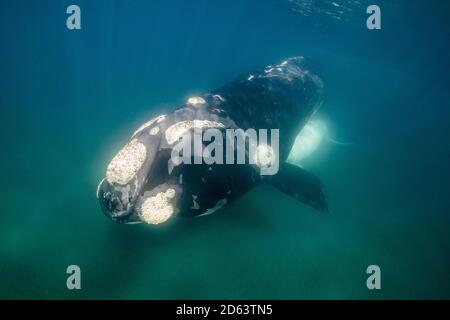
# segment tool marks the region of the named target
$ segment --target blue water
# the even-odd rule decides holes
[[[0,92],[2,148],[0,190],[1,209],[0,232],[0,298],[139,298],[204,298],[366,299],[393,298],[450,298],[450,187],[450,140],[449,69],[450,9],[446,1],[375,1],[382,9],[382,30],[369,31],[366,27],[368,1],[333,1],[353,10],[327,15],[334,5],[324,1],[205,1],[148,1],[76,0],[82,11],[82,30],[70,31],[65,26],[69,1],[6,1],[0,1]],[[303,165],[322,179],[332,212],[322,215],[267,185],[261,185],[225,209],[204,218],[176,221],[158,227],[114,224],[102,215],[95,195],[98,182],[104,175],[107,164],[140,124],[158,114],[175,109],[191,95],[212,90],[244,72],[299,54],[309,58],[325,85],[325,101],[319,116],[326,120],[334,138],[355,143],[349,147],[324,143]],[[67,265],[78,264],[82,271],[82,291],[66,289]],[[381,266],[382,289],[371,291],[366,288],[366,267],[373,264]]]

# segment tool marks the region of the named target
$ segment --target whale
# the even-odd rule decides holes
[[[318,110],[323,102],[323,83],[319,76],[311,71],[310,62],[303,57],[297,56],[242,74],[230,82],[210,92],[189,98],[185,103],[170,113],[159,115],[140,126],[132,135],[128,143],[120,149],[108,164],[105,175],[98,185],[97,196],[102,212],[113,221],[126,224],[143,223],[154,225],[165,223],[175,217],[198,217],[212,214],[245,195],[250,190],[261,183],[266,183],[321,212],[328,212],[328,206],[320,179],[310,172],[287,161],[298,134]],[[222,133],[223,144],[234,138],[227,135],[229,129],[238,132],[269,130],[277,130],[277,151],[268,144],[257,147],[257,160],[246,163],[207,163],[203,160],[178,163],[173,160],[174,152],[184,137],[206,130],[215,130]],[[277,162],[276,174],[262,175],[262,168]],[[261,160],[259,150],[269,151],[269,162]],[[246,148],[246,158],[250,154]]]
[[[319,147],[324,141],[340,146],[352,146],[354,142],[345,142],[339,141],[330,136],[327,124],[324,120],[316,117],[309,120],[298,134],[295,140],[294,144],[286,161],[289,163],[302,167],[303,160],[310,157]]]

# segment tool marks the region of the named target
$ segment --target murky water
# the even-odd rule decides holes
[[[0,88],[2,152],[0,189],[2,218],[0,224],[0,298],[236,298],[328,298],[450,298],[449,190],[450,130],[448,41],[450,33],[447,2],[378,1],[382,14],[382,30],[370,31],[366,28],[366,1],[105,1],[76,1],[82,11],[82,30],[69,32],[66,27],[66,3],[59,1],[32,2],[19,0],[0,2],[1,65]],[[325,102],[318,116],[325,122],[331,138],[353,144],[340,146],[325,139],[301,165],[322,179],[332,212],[322,215],[267,185],[261,185],[225,209],[203,218],[172,221],[159,227],[114,224],[102,215],[94,193],[109,161],[139,125],[155,115],[175,109],[191,95],[216,88],[241,73],[297,54],[310,58],[325,85]],[[366,287],[366,267],[374,263],[382,267],[382,291],[369,291]],[[66,268],[73,263],[82,269],[82,291],[66,290]]]

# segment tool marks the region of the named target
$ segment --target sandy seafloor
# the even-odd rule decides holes
[[[376,1],[382,9],[382,31],[368,31],[365,26],[365,1],[359,6],[352,1],[334,1],[354,9],[341,20],[327,14],[330,3],[275,1],[76,1],[82,11],[82,31],[68,31],[65,27],[67,1],[17,1],[0,2],[1,66],[0,89],[2,151],[0,189],[0,298],[125,299],[247,299],[311,299],[450,298],[450,175],[449,42],[448,4],[444,1]],[[126,143],[134,129],[151,117],[174,109],[191,95],[214,89],[240,73],[296,55],[308,56],[325,85],[325,102],[318,116],[326,120],[334,137],[355,143],[349,147],[325,143],[302,165],[322,179],[332,212],[322,215],[265,184],[258,187],[225,209],[204,218],[176,220],[157,227],[142,225],[116,225],[101,214],[95,190],[112,156]],[[374,263],[382,267],[382,290],[370,292],[366,287],[366,267]],[[66,266],[77,263],[82,269],[82,291],[66,290]],[[312,14],[304,16],[306,4],[312,3]]]

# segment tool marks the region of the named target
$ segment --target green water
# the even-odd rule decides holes
[[[2,38],[0,86],[2,153],[0,244],[0,298],[125,299],[305,299],[318,298],[331,299],[450,298],[449,186],[450,135],[448,38],[450,34],[443,2],[404,5],[406,1],[379,2],[383,12],[383,30],[372,33],[365,28],[366,11],[356,11],[349,21],[331,21],[325,14],[307,18],[292,10],[293,3],[286,1],[126,1],[78,1],[83,13],[83,30],[71,32],[65,28],[66,3],[59,1],[32,2],[3,0],[0,5],[0,33]],[[155,115],[174,109],[192,94],[213,89],[243,72],[293,55],[305,55],[313,60],[326,88],[324,105],[320,114],[328,123],[334,137],[355,143],[347,147],[325,143],[303,165],[322,179],[332,212],[323,215],[266,185],[261,185],[225,209],[203,218],[175,220],[157,227],[142,225],[116,225],[101,214],[95,191],[109,161],[139,125]],[[73,264],[81,266],[81,290],[66,289],[66,267]],[[366,268],[373,263],[381,268],[381,290],[366,289]]]

